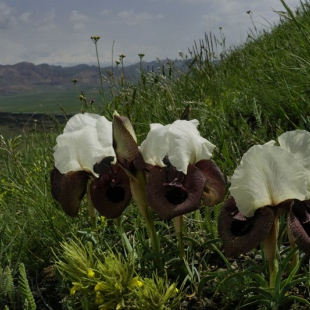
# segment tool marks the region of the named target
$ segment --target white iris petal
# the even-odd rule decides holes
[[[308,188],[307,199],[310,199],[310,133],[304,130],[296,130],[294,131],[289,131],[284,133],[278,137],[278,140],[281,148],[285,149],[293,155],[304,167],[308,176]]]
[[[102,116],[99,115],[90,113],[87,113],[83,114],[77,114],[71,117],[68,121],[64,129],[64,133],[73,132],[81,129],[86,126],[90,126],[95,127],[96,125],[97,120]]]
[[[146,138],[142,143],[140,147],[140,152],[141,152],[146,163],[153,165],[157,165],[163,167],[166,165],[163,162],[164,157],[168,154],[168,147],[167,136],[170,125],[164,126],[156,123],[150,125],[150,130]]]
[[[194,164],[202,159],[208,159],[212,156],[212,152],[215,146],[207,140],[200,136],[200,134],[196,127],[200,123],[196,120],[189,121],[183,120],[176,120],[173,124],[164,126],[160,124],[151,124],[151,128],[145,140],[140,146],[140,150],[146,162],[153,165],[166,166],[163,162],[163,157],[168,156],[171,163],[178,170],[186,174],[187,170],[188,164]]]
[[[169,134],[168,138],[169,142],[169,148],[168,153],[169,159],[172,165],[176,167],[177,170],[181,171],[186,174],[188,164],[194,164],[202,159],[209,159],[215,146],[201,136],[194,123],[183,120],[176,120],[171,126],[169,130]]]
[[[296,159],[310,172],[310,133],[304,130],[297,130],[293,131],[289,131],[284,133],[278,137],[278,142],[279,140],[280,147],[285,149],[292,154],[293,154]]]
[[[264,145],[270,145],[274,146],[276,143],[276,141],[274,140],[270,140],[270,141],[265,143]]]
[[[108,121],[105,117],[101,116],[103,117],[98,118],[96,125],[97,132],[98,134],[98,138],[99,142],[104,149],[103,156],[103,158],[110,156],[112,156],[116,159],[115,150],[114,152],[113,143],[112,122]]]
[[[57,137],[57,146],[54,153],[55,167],[62,173],[66,173],[70,171],[76,171],[83,170],[94,174],[93,167],[95,163],[103,159],[103,155],[104,150],[98,140],[98,136],[97,132],[95,128],[91,126],[87,126],[82,129],[69,133],[63,134]]]
[[[285,150],[275,146],[267,145],[257,145],[250,148],[244,155],[240,164],[235,171],[232,177],[230,191],[236,202],[238,208],[242,214],[249,217],[253,216],[256,209],[269,205],[274,206],[287,199],[295,199],[304,200],[307,192],[307,178],[304,167],[294,158],[294,156]]]
[[[57,144],[54,149],[55,167],[63,174],[73,171],[78,171],[83,170],[99,177],[93,170],[93,166],[104,158],[110,156],[116,156],[112,144],[112,123],[108,121],[105,117],[95,114],[84,113],[86,114],[78,114],[70,118],[64,129],[64,133],[56,138]]]

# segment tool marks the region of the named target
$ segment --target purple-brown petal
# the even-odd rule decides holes
[[[195,164],[202,172],[206,179],[205,185],[203,193],[203,201],[205,205],[211,206],[220,203],[223,199],[225,195],[226,191],[226,182],[224,177],[219,167],[215,163],[214,161],[210,160],[201,160]]]
[[[77,171],[69,172],[65,174],[60,173],[58,169],[54,168],[51,172],[50,176],[51,184],[51,191],[52,195],[55,200],[59,201],[65,213],[70,216],[73,217],[77,216],[80,206],[81,201],[86,192],[88,179],[88,174],[83,171]]]
[[[168,179],[168,168],[155,166],[153,168],[150,172],[147,182],[146,191],[147,200],[150,207],[164,220],[168,219],[197,210],[200,206],[200,202],[205,182],[205,178],[200,169],[193,165],[189,164],[188,166],[187,175],[185,175],[181,185],[168,185],[168,183],[172,184]]]
[[[309,201],[302,201],[294,200],[294,203],[290,210],[288,214],[288,225],[298,247],[304,251],[306,255],[310,256],[310,214]]]
[[[131,132],[129,131],[133,131],[132,127],[128,118],[123,116],[118,116],[114,115],[113,122],[112,124],[113,128],[113,145],[117,158],[118,163],[127,169],[132,169],[133,161],[137,158],[139,153],[138,146]]]
[[[231,195],[225,203],[221,211],[218,221],[218,229],[219,235],[222,240],[225,252],[228,257],[232,257],[249,251],[256,247],[265,239],[272,227],[274,220],[274,211],[268,207],[261,208],[256,211],[253,217],[249,218],[243,217],[237,207],[234,199]]]
[[[105,173],[101,175],[91,183],[90,188],[90,194],[93,205],[98,211],[102,215],[108,218],[113,219],[119,217],[127,206],[128,206],[131,199],[131,195],[129,178],[121,167],[117,164],[112,166],[109,173]]]

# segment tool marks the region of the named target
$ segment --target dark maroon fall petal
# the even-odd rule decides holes
[[[293,236],[298,247],[305,252],[306,255],[310,256],[310,220],[309,222],[310,214],[309,201],[302,201],[294,200],[294,204],[288,214],[287,220],[288,222],[288,226]]]
[[[128,205],[131,199],[130,183],[127,175],[123,169],[117,164],[112,166],[111,167],[110,172],[100,175],[100,177],[92,182],[90,186],[90,194],[93,205],[98,211],[102,215],[108,218],[113,219],[119,217]]]
[[[226,182],[224,177],[219,167],[215,163],[214,161],[210,160],[201,160],[194,165],[199,168],[202,172],[206,178],[205,186],[203,193],[203,201],[205,205],[210,206],[220,203],[223,199],[225,195],[226,191]]]
[[[55,200],[59,201],[65,213],[70,216],[73,217],[77,216],[80,206],[81,201],[86,192],[88,179],[88,174],[83,171],[79,171],[69,172],[65,174],[60,173],[58,169],[54,168],[51,172],[50,176],[51,184],[51,191],[52,195]]]
[[[188,167],[187,173],[182,181],[182,184],[168,185],[173,183],[168,179],[169,172],[167,167],[162,167],[154,166],[149,175],[147,180],[146,193],[148,204],[163,220],[168,219],[197,210],[200,206],[200,202],[205,182],[205,178],[200,169],[195,166],[190,164]]]
[[[274,222],[274,211],[269,207],[264,207],[257,210],[252,218],[247,218],[239,215],[239,212],[234,199],[231,195],[225,203],[221,211],[218,221],[218,229],[219,235],[222,240],[225,252],[228,257],[233,257],[251,250],[256,247],[265,239],[272,227]]]

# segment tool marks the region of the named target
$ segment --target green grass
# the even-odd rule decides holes
[[[111,250],[134,262],[133,270],[152,286],[159,282],[157,299],[177,283],[182,291],[182,282],[188,295],[193,294],[191,301],[180,294],[184,298],[185,308],[190,309],[191,302],[195,303],[197,309],[224,309],[240,306],[240,300],[253,301],[257,294],[263,298],[267,308],[258,307],[252,309],[274,309],[285,301],[293,309],[302,309],[300,296],[309,299],[308,262],[302,258],[299,268],[289,273],[282,269],[283,277],[290,277],[299,284],[297,289],[282,285],[279,278],[283,300],[265,301],[273,294],[259,286],[268,279],[267,265],[254,259],[258,250],[253,250],[246,259],[240,257],[229,261],[222,250],[222,245],[217,235],[217,219],[222,205],[188,214],[185,218],[185,263],[179,257],[172,221],[160,221],[155,215],[155,225],[162,244],[162,259],[165,263],[166,276],[162,271],[155,275],[146,226],[133,203],[124,212],[121,222],[101,221],[98,230],[92,231],[85,201],[78,217],[73,219],[67,217],[51,196],[49,174],[53,166],[53,149],[57,135],[61,132],[61,125],[57,124],[55,132],[35,131],[14,139],[1,139],[0,146],[0,287],[9,286],[9,275],[17,280],[20,262],[24,264],[32,290],[40,293],[35,295],[38,309],[57,309],[59,302],[63,302],[63,309],[94,309],[95,280],[88,275],[89,268],[95,268],[97,257],[102,257]],[[105,83],[113,86],[103,96],[96,90],[82,90],[87,98],[85,102],[80,101],[73,85],[71,90],[43,91],[33,94],[0,97],[0,110],[11,112],[66,112],[93,111],[111,119],[114,110],[129,117],[137,134],[138,143],[142,142],[148,132],[150,123],[168,124],[179,118],[187,105],[191,107],[191,117],[199,120],[200,133],[217,146],[213,158],[228,180],[245,152],[254,144],[261,144],[276,138],[282,132],[299,128],[309,130],[310,84],[310,7],[306,2],[292,15],[288,7],[289,18],[283,19],[280,24],[260,33],[253,30],[245,45],[229,49],[223,54],[216,54],[217,44],[225,45],[223,37],[219,40],[209,35],[189,48],[189,70],[183,73],[171,63],[170,67],[151,73],[141,72],[141,79],[134,84],[119,76],[112,76]],[[55,252],[58,259],[83,261],[83,268],[78,270],[84,289],[71,282],[80,280],[73,276],[54,273]],[[7,305],[12,309],[22,309],[17,290],[14,297],[0,289],[0,307]],[[288,265],[287,257],[293,256],[286,247],[280,251],[280,258]],[[286,240],[285,221],[283,217],[281,224],[280,237]],[[203,300],[194,299],[195,294],[208,299],[211,303],[208,307]],[[128,253],[130,246],[134,248],[136,256],[132,258]],[[102,270],[113,270],[112,266],[104,265],[100,260]],[[91,97],[97,99],[92,106],[86,104]],[[78,287],[76,295],[70,296],[70,289]],[[146,290],[147,294],[142,297],[145,303],[152,291]],[[129,295],[121,297],[124,303]],[[242,295],[247,288],[247,296]]]

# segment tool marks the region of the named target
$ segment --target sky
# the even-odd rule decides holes
[[[145,54],[143,60],[148,61],[168,58],[172,60],[180,58],[180,52],[184,56],[189,55],[188,50],[192,48],[195,42],[204,39],[205,33],[210,34],[220,40],[224,34],[226,47],[233,46],[238,46],[246,41],[250,29],[255,30],[252,21],[258,30],[270,30],[274,24],[278,22],[280,16],[273,11],[284,11],[283,6],[279,0],[101,0],[0,0],[0,65],[13,64],[25,61],[37,64],[46,63],[52,65],[71,66],[79,64],[97,64],[95,46],[90,37],[95,36],[100,36],[98,43],[98,52],[101,66],[108,66],[115,62],[121,54],[125,55],[124,64],[129,65],[139,62],[139,54]],[[298,7],[300,0],[285,0],[292,10]]]

